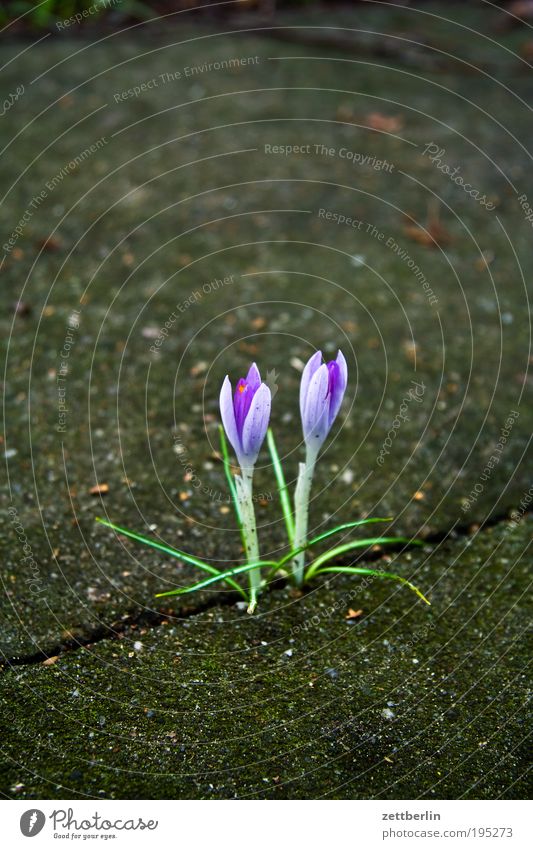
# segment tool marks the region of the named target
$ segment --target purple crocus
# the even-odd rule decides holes
[[[241,468],[251,468],[255,464],[269,424],[271,401],[271,392],[268,386],[261,381],[260,372],[254,362],[250,368],[246,377],[239,380],[234,395],[229,377],[225,376],[220,395],[220,408],[223,425],[228,438],[237,456]]]
[[[339,411],[347,384],[347,363],[342,353],[339,349],[336,359],[327,363],[322,363],[322,352],[318,351],[310,358],[305,367],[302,376],[300,390],[300,407],[304,437],[307,448],[311,451],[318,452],[328,434]]]

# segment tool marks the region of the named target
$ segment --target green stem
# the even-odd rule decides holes
[[[253,499],[253,467],[241,467],[241,476],[235,476],[236,491],[243,525],[243,537],[246,555],[248,563],[254,563],[260,560],[256,521]],[[259,567],[249,571],[250,599],[248,612],[253,613],[257,604],[257,600],[261,587],[261,571]]]
[[[307,448],[306,462],[299,465],[299,473],[295,493],[295,523],[294,546],[299,552],[293,559],[292,570],[296,585],[302,587],[304,580],[305,547],[307,543],[308,523],[309,503],[311,487],[317,454]]]

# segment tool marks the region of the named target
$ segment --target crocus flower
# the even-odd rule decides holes
[[[346,388],[347,382],[347,363],[342,353],[339,349],[336,359],[327,363],[322,363],[322,352],[318,351],[310,358],[304,369],[301,381],[300,392],[300,407],[304,437],[307,448],[311,451],[318,452],[328,434],[339,411]]]
[[[268,386],[261,381],[260,373],[255,363],[253,363],[246,377],[239,380],[234,395],[229,377],[225,376],[220,395],[220,408],[223,425],[228,438],[236,454],[241,468],[251,468],[255,463],[266,434],[269,422],[271,403],[271,392]]]

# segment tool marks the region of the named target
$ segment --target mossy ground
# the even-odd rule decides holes
[[[459,25],[398,12],[387,25],[448,52],[459,44],[463,60],[420,72],[417,54],[400,65],[246,35],[226,35],[185,27],[152,37],[114,36],[91,46],[66,34],[34,46],[2,71],[7,93],[24,81],[25,93],[1,118],[9,143],[0,160],[7,200],[0,208],[0,225],[7,240],[38,193],[46,197],[3,262],[0,298],[7,363],[5,451],[10,478],[2,502],[14,506],[38,569],[41,593],[29,591],[30,570],[11,520],[2,528],[2,653],[18,660],[96,635],[110,638],[62,655],[56,664],[13,667],[3,675],[5,795],[206,796],[468,796],[519,795],[522,786],[523,620],[516,605],[524,590],[529,523],[506,535],[505,526],[396,563],[403,575],[411,569],[434,603],[429,610],[404,591],[375,583],[355,599],[362,617],[347,625],[348,594],[359,582],[336,580],[298,600],[282,590],[273,591],[254,620],[226,605],[175,621],[153,594],[194,576],[193,570],[111,534],[93,521],[98,514],[224,564],[241,554],[216,448],[217,396],[223,374],[241,375],[251,359],[279,373],[273,420],[291,485],[301,456],[297,415],[298,364],[318,345],[329,355],[341,344],[350,362],[349,401],[317,471],[312,526],[369,515],[393,515],[397,532],[425,535],[503,515],[520,502],[531,483],[525,454],[532,429],[532,407],[522,402],[530,351],[527,285],[532,273],[531,230],[516,199],[517,190],[531,197],[529,79],[517,55],[521,32],[494,35],[493,19],[465,18]],[[270,469],[258,469],[258,515],[265,556],[285,545]],[[496,206],[488,212],[432,164],[422,150],[433,141]],[[420,244],[406,226],[432,216],[435,192],[441,197],[439,217],[448,239],[439,247]],[[425,385],[422,402],[412,402],[382,467],[376,461],[412,380]],[[514,410],[519,412],[497,464],[468,510],[463,509]],[[238,69],[185,75],[185,69],[238,56],[259,59]],[[381,28],[384,18],[372,9],[338,13],[340,24]],[[405,260],[386,244],[390,238],[418,265],[438,300],[433,305]],[[392,170],[356,164],[338,154],[342,148],[392,164]],[[310,145],[310,154],[270,154],[264,145]],[[58,385],[64,362],[67,414],[60,430]],[[75,169],[60,177],[67,164],[99,139],[105,141]],[[111,638],[145,610],[144,632]],[[323,209],[365,222],[360,230],[324,218]],[[367,128],[374,113],[395,121],[393,133]],[[161,329],[173,311],[179,314],[157,354],[152,351]],[[154,78],[159,83],[135,97],[121,94]],[[2,60],[12,60],[20,45],[1,45]],[[185,468],[191,466],[208,495],[192,485]],[[97,482],[110,488],[102,498],[89,492]],[[465,42],[465,25],[485,28]],[[169,624],[149,627],[162,613]],[[13,304],[24,301],[11,325]],[[412,634],[425,635],[407,650]]]
[[[394,566],[426,588],[433,603],[429,608],[407,591],[376,579],[365,588],[358,579],[335,578],[298,599],[285,589],[272,590],[261,601],[259,615],[251,617],[226,604],[185,619],[169,616],[159,628],[127,630],[122,636],[63,654],[54,664],[13,668],[4,673],[2,703],[9,718],[3,728],[4,793],[18,797],[187,798],[317,798],[520,798],[526,791],[527,758],[525,749],[527,686],[525,639],[528,614],[524,590],[532,523],[525,520],[517,529],[507,524],[398,559]],[[361,615],[347,620],[350,609]]]

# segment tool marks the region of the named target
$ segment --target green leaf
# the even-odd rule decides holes
[[[298,554],[312,547],[322,541],[345,530],[368,524],[391,521],[391,517],[385,518],[370,518],[358,520],[351,522],[342,524],[315,537],[306,543],[305,545],[291,551],[282,557],[278,564],[280,568]]]
[[[116,525],[96,516],[96,521],[101,524],[112,529],[116,532],[177,558],[208,572],[212,575],[216,576],[217,581],[222,574],[219,570],[202,560],[184,552],[159,543],[151,539]],[[249,599],[242,587],[233,580],[226,581],[247,600]]]
[[[226,477],[230,490],[233,505],[236,513],[237,519],[241,532],[241,536],[244,545],[243,525],[239,502],[235,483],[232,471],[227,442],[224,430],[222,425],[219,425],[219,435],[222,460]]]
[[[366,548],[377,545],[396,543],[423,545],[419,540],[412,540],[402,537],[376,537],[355,541],[338,546],[320,555],[310,564],[305,575],[305,581],[311,580],[315,573],[323,564],[334,558],[353,550],[360,548]]]
[[[232,576],[242,574],[257,568],[265,566],[273,566],[278,565],[272,561],[258,561],[250,564],[245,564],[238,566],[214,576],[203,580],[193,585],[158,594],[156,597],[162,597],[187,594],[204,588],[220,580],[224,580],[229,581]]]
[[[267,429],[267,442],[274,469],[276,479],[278,486],[279,497],[284,517],[285,524],[290,545],[294,546],[294,540],[295,528],[293,516],[293,511],[283,470],[275,442],[273,433],[271,428]]]
[[[422,600],[427,604],[432,605],[416,586],[406,579],[397,574],[364,568],[352,567],[325,567],[314,572],[314,577],[320,574],[327,573],[367,574],[377,577],[397,581],[411,589]]]

